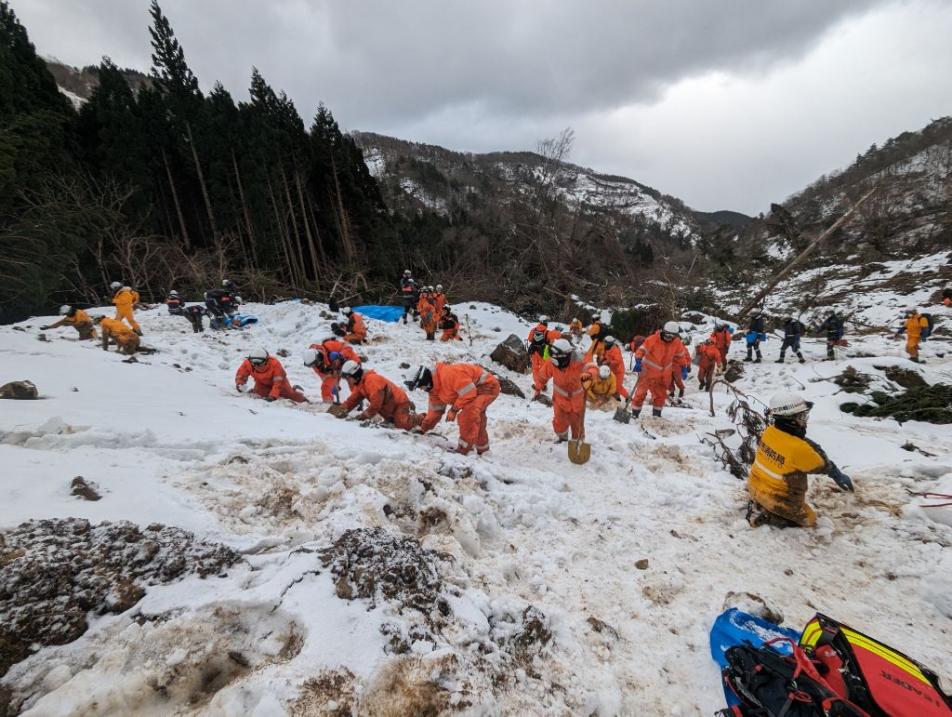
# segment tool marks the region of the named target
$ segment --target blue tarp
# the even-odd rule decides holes
[[[353,307],[355,311],[369,318],[393,323],[399,321],[404,312],[403,306],[366,305]]]
[[[801,632],[788,628],[782,627],[734,608],[729,608],[715,620],[710,632],[710,648],[712,657],[723,670],[727,665],[725,654],[728,648],[748,642],[755,647],[759,647],[769,640],[779,637],[788,637],[795,643],[799,642]],[[790,646],[785,643],[778,643],[770,647],[780,654],[790,654]],[[739,701],[725,685],[725,690],[728,706],[735,706]]]

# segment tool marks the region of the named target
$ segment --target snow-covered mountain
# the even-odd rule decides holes
[[[353,132],[353,136],[363,151],[367,166],[380,183],[389,207],[406,213],[426,208],[447,215],[462,211],[473,216],[494,203],[531,192],[548,170],[543,156],[530,152],[500,152],[481,154],[455,152],[438,146],[407,141],[366,132]],[[678,200],[631,179],[601,173],[566,162],[554,163],[552,180],[564,202],[574,209],[579,207],[592,212],[606,212],[655,224],[672,237],[695,238],[701,230],[700,223],[691,210]]]
[[[699,436],[732,430],[727,394],[715,393],[712,418],[692,376],[685,405],[625,426],[592,409],[585,420],[593,459],[577,467],[553,441],[550,408],[505,394],[489,408],[492,449],[485,457],[450,455],[457,428],[448,422],[426,437],[333,418],[318,404],[269,403],[235,392],[233,372],[251,347],[262,346],[281,356],[292,380],[314,398],[318,381],[299,359],[304,346],[329,334],[327,307],[291,302],[245,307],[261,321],[242,332],[193,334],[185,321],[160,307],[138,313],[147,345],[158,350],[131,363],[62,331],[40,331],[50,316],[0,328],[0,383],[28,378],[38,385],[42,401],[0,401],[0,656],[15,663],[0,681],[0,707],[29,714],[390,715],[709,714],[724,705],[720,676],[709,655],[708,630],[719,611],[756,593],[796,628],[819,610],[878,637],[952,678],[952,530],[947,509],[924,509],[911,491],[952,492],[952,438],[942,425],[857,418],[837,408],[851,396],[827,379],[851,365],[889,391],[891,366],[909,367],[899,343],[880,333],[854,339],[845,356],[816,370],[823,343],[805,339],[806,365],[752,365],[736,385],[760,402],[778,390],[796,389],[815,402],[809,432],[856,482],[856,494],[838,493],[826,477],[811,478],[810,499],[821,515],[817,530],[751,529],[745,521],[745,486],[719,465]],[[511,332],[524,337],[530,323],[492,305],[460,303],[456,308],[472,330],[457,344],[428,343],[418,327],[371,321],[366,365],[397,381],[438,360],[482,362],[529,392],[531,379],[491,364],[487,353]],[[913,369],[929,382],[947,381],[952,363],[941,340],[923,347],[928,364]],[[76,475],[98,490],[101,500],[87,501],[70,492]],[[710,331],[711,319],[683,326],[698,339]],[[128,577],[116,577],[115,551],[128,557]],[[90,548],[113,558],[91,566]],[[895,290],[878,298],[884,304],[903,299]],[[47,637],[23,647],[23,634]],[[410,396],[421,409],[427,397],[418,391]],[[44,589],[19,589],[28,578]],[[34,518],[53,522],[14,528]],[[11,635],[11,623],[33,631]]]

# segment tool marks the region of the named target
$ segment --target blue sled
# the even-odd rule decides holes
[[[779,626],[731,607],[715,620],[710,632],[710,647],[712,657],[722,670],[727,667],[726,652],[728,648],[745,643],[758,647],[775,638],[782,637],[789,638],[795,643],[799,642],[800,632],[792,629]],[[770,647],[780,654],[790,654],[790,646],[785,643],[778,643]],[[737,698],[725,686],[725,695],[729,707],[739,704]]]

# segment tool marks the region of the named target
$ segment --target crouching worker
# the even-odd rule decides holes
[[[129,355],[133,355],[138,351],[140,344],[140,335],[118,319],[98,317],[95,322],[99,324],[102,337],[102,348],[107,351],[111,342],[116,344],[119,352]]]
[[[370,369],[364,370],[358,361],[348,360],[342,366],[341,375],[347,382],[350,389],[350,396],[341,404],[332,406],[328,412],[341,419],[365,400],[369,403],[357,417],[361,420],[369,420],[379,415],[386,421],[393,423],[396,428],[409,431],[418,421],[412,410],[412,405],[405,391],[394,383]]]
[[[429,394],[428,410],[420,425],[420,429],[425,432],[434,428],[446,412],[447,422],[458,421],[459,437],[456,452],[466,455],[474,447],[479,455],[489,450],[490,443],[487,428],[487,408],[501,394],[499,381],[482,367],[472,364],[451,364],[437,363],[432,371],[421,367],[409,385],[411,389],[420,388]]]
[[[770,425],[765,429],[759,440],[757,454],[749,474],[747,485],[751,500],[748,519],[753,526],[769,524],[779,527],[815,527],[816,515],[805,499],[808,487],[807,473],[825,473],[843,490],[854,491],[852,481],[837,468],[818,445],[806,438],[807,421],[812,404],[796,394],[784,392],[774,395],[770,401]]]
[[[78,332],[80,340],[96,340],[97,334],[93,322],[88,313],[81,309],[70,305],[62,305],[59,312],[63,318],[53,324],[41,326],[40,329],[45,330],[57,328],[64,326],[72,326]]]
[[[204,331],[203,318],[206,312],[205,307],[197,305],[187,306],[185,301],[176,290],[171,290],[168,295],[165,302],[168,308],[170,315],[181,316],[187,319],[190,323],[194,333],[200,333]]]
[[[445,342],[453,340],[461,340],[459,333],[460,324],[458,318],[452,311],[450,306],[444,306],[439,326],[442,331],[440,341]]]
[[[621,400],[619,389],[616,378],[608,364],[600,366],[590,363],[586,370],[581,376],[581,385],[585,390],[588,403],[591,407],[602,408],[608,407],[614,401]]]
[[[251,392],[269,401],[286,398],[298,403],[308,402],[305,396],[288,382],[285,370],[278,359],[269,355],[268,351],[260,349],[253,349],[239,367],[235,377],[236,390],[242,394],[249,377],[254,378],[254,386]]]

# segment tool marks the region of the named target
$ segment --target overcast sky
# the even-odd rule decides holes
[[[345,129],[367,130],[461,150],[535,149],[537,141],[571,125],[577,134],[571,160],[597,170],[629,176],[704,210],[727,208],[754,214],[794,192],[824,173],[847,164],[869,145],[952,112],[952,2],[945,0],[165,0],[161,3],[204,89],[219,79],[239,99],[246,99],[251,67],[255,64],[274,88],[285,88],[306,120],[323,100]],[[121,66],[149,69],[148,0],[11,0],[39,51],[75,65],[93,64],[106,54]]]

